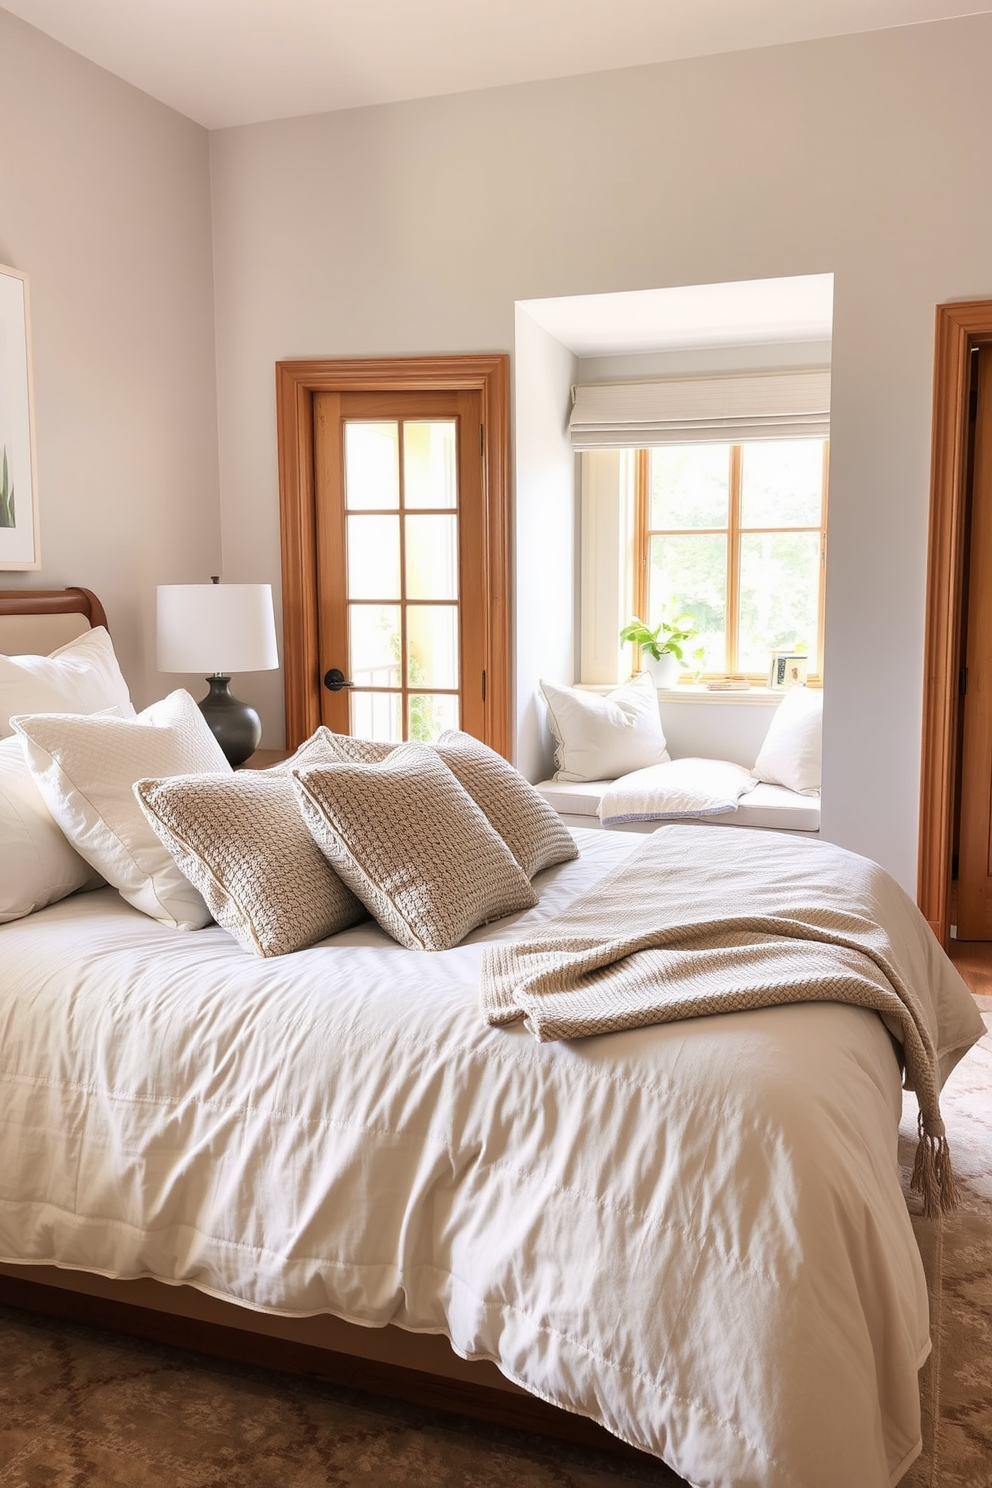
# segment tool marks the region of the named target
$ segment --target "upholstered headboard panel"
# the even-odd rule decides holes
[[[106,624],[106,615],[101,603],[91,591],[81,588],[69,588],[60,590],[0,590],[0,655],[46,655],[93,627]]]

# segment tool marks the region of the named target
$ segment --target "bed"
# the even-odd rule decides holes
[[[369,1382],[383,1365],[407,1370],[407,1392],[450,1404],[494,1402],[495,1415],[553,1430],[566,1419],[592,1422],[631,1447],[663,1459],[690,1483],[739,1488],[874,1488],[898,1481],[921,1449],[917,1373],[929,1350],[926,1282],[900,1184],[895,1143],[902,1101],[900,1058],[890,1030],[876,1012],[827,1000],[689,1019],[566,1041],[537,1041],[521,1022],[495,1028],[479,1014],[479,974],[487,952],[541,932],[641,848],[636,834],[578,831],[579,855],[535,875],[533,905],[481,927],[439,953],[407,951],[368,918],[303,950],[266,959],[250,957],[220,925],[180,932],[143,915],[112,888],[87,886],[0,926],[0,1300],[128,1326],[128,1315],[167,1338],[230,1350],[232,1339],[263,1338],[261,1357],[278,1364],[291,1344],[317,1371]],[[888,932],[927,1012],[942,1076],[984,1031],[971,999],[909,900],[889,881],[882,889]],[[742,833],[675,825],[688,884],[701,840]],[[83,591],[75,591],[74,626],[102,618]],[[766,833],[791,852],[838,850]],[[66,611],[65,597],[38,596],[37,609]]]

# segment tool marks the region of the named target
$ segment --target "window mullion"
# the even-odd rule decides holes
[[[633,587],[634,613],[648,624],[649,574],[650,561],[648,532],[649,520],[649,450],[639,448],[636,452],[635,483],[635,516],[634,549],[637,559]],[[635,669],[640,663],[640,649],[635,647]]]
[[[737,673],[738,667],[740,566],[740,529],[742,452],[740,444],[730,446],[729,513],[727,539],[727,602],[726,625],[726,667],[728,673]]]
[[[815,661],[816,673],[822,684],[824,640],[827,534],[827,509],[829,486],[829,464],[830,442],[825,439],[823,448],[822,483],[821,489],[819,593],[818,598],[818,646]]]

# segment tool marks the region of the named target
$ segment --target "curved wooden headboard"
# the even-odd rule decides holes
[[[100,600],[89,590],[78,586],[57,590],[0,590],[0,654],[47,654],[91,628],[107,625],[106,613]]]

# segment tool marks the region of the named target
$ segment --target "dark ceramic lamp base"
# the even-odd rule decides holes
[[[261,723],[257,712],[248,705],[233,697],[230,692],[230,676],[214,675],[206,679],[210,689],[208,695],[200,701],[199,706],[211,730],[230,764],[236,768],[247,760],[256,750],[261,738]]]

